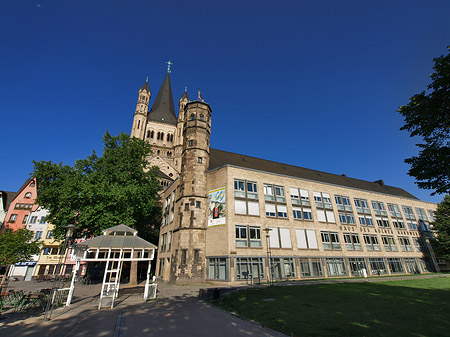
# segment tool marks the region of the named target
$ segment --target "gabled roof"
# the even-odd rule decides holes
[[[119,224],[121,225],[114,226],[110,228],[103,230],[104,234],[110,234],[115,232],[118,233],[130,233],[133,235],[137,234],[137,230],[123,224]]]
[[[209,170],[215,169],[229,165],[239,167],[265,172],[273,173],[293,177],[314,181],[336,185],[364,190],[406,198],[417,199],[415,196],[400,188],[386,185],[380,180],[373,182],[352,178],[342,175],[338,175],[314,170],[257,158],[210,148],[210,157]]]
[[[169,73],[167,73],[165,78],[150,111],[148,114],[148,119],[151,121],[175,125],[177,124],[177,120],[175,112],[173,97],[170,80]]]
[[[7,211],[10,205],[12,200],[16,197],[17,193],[18,192],[4,191],[0,191],[0,192],[2,195],[2,204],[3,210]]]

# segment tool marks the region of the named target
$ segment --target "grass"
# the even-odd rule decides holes
[[[413,279],[402,281],[392,281],[365,283],[323,284],[295,286],[279,286],[247,289],[227,295],[217,305],[226,310],[233,312],[291,336],[446,336],[450,336],[450,277],[426,279]]]

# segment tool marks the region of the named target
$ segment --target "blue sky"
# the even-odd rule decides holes
[[[429,192],[417,188],[403,160],[418,152],[408,132],[398,131],[404,122],[396,111],[399,106],[407,103],[410,97],[426,88],[433,65],[433,58],[448,53],[446,48],[450,43],[450,1],[283,1],[133,1],[5,0],[0,3],[0,121],[2,128],[2,152],[0,170],[0,189],[16,191],[32,171],[32,160],[49,160],[72,165],[76,159],[87,157],[93,149],[101,153],[103,134],[107,128],[111,133],[130,132],[138,91],[148,76],[154,100],[165,75],[167,60],[173,61],[171,78],[174,95],[177,101],[187,85],[189,97],[195,99],[198,87],[213,110],[211,145],[216,148],[371,181],[383,179],[386,184],[401,187],[424,201],[441,202],[442,196],[431,197]]]

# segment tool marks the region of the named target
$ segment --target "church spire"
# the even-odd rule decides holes
[[[176,125],[177,121],[174,105],[172,90],[170,80],[169,71],[166,75],[161,87],[158,93],[151,109],[148,116],[149,120],[159,122]]]

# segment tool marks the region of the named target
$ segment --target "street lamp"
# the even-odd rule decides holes
[[[272,286],[273,286],[273,268],[271,260],[270,240],[270,231],[273,229],[269,228],[265,228],[264,230],[266,233],[266,237],[267,255],[269,271],[269,285]]]

